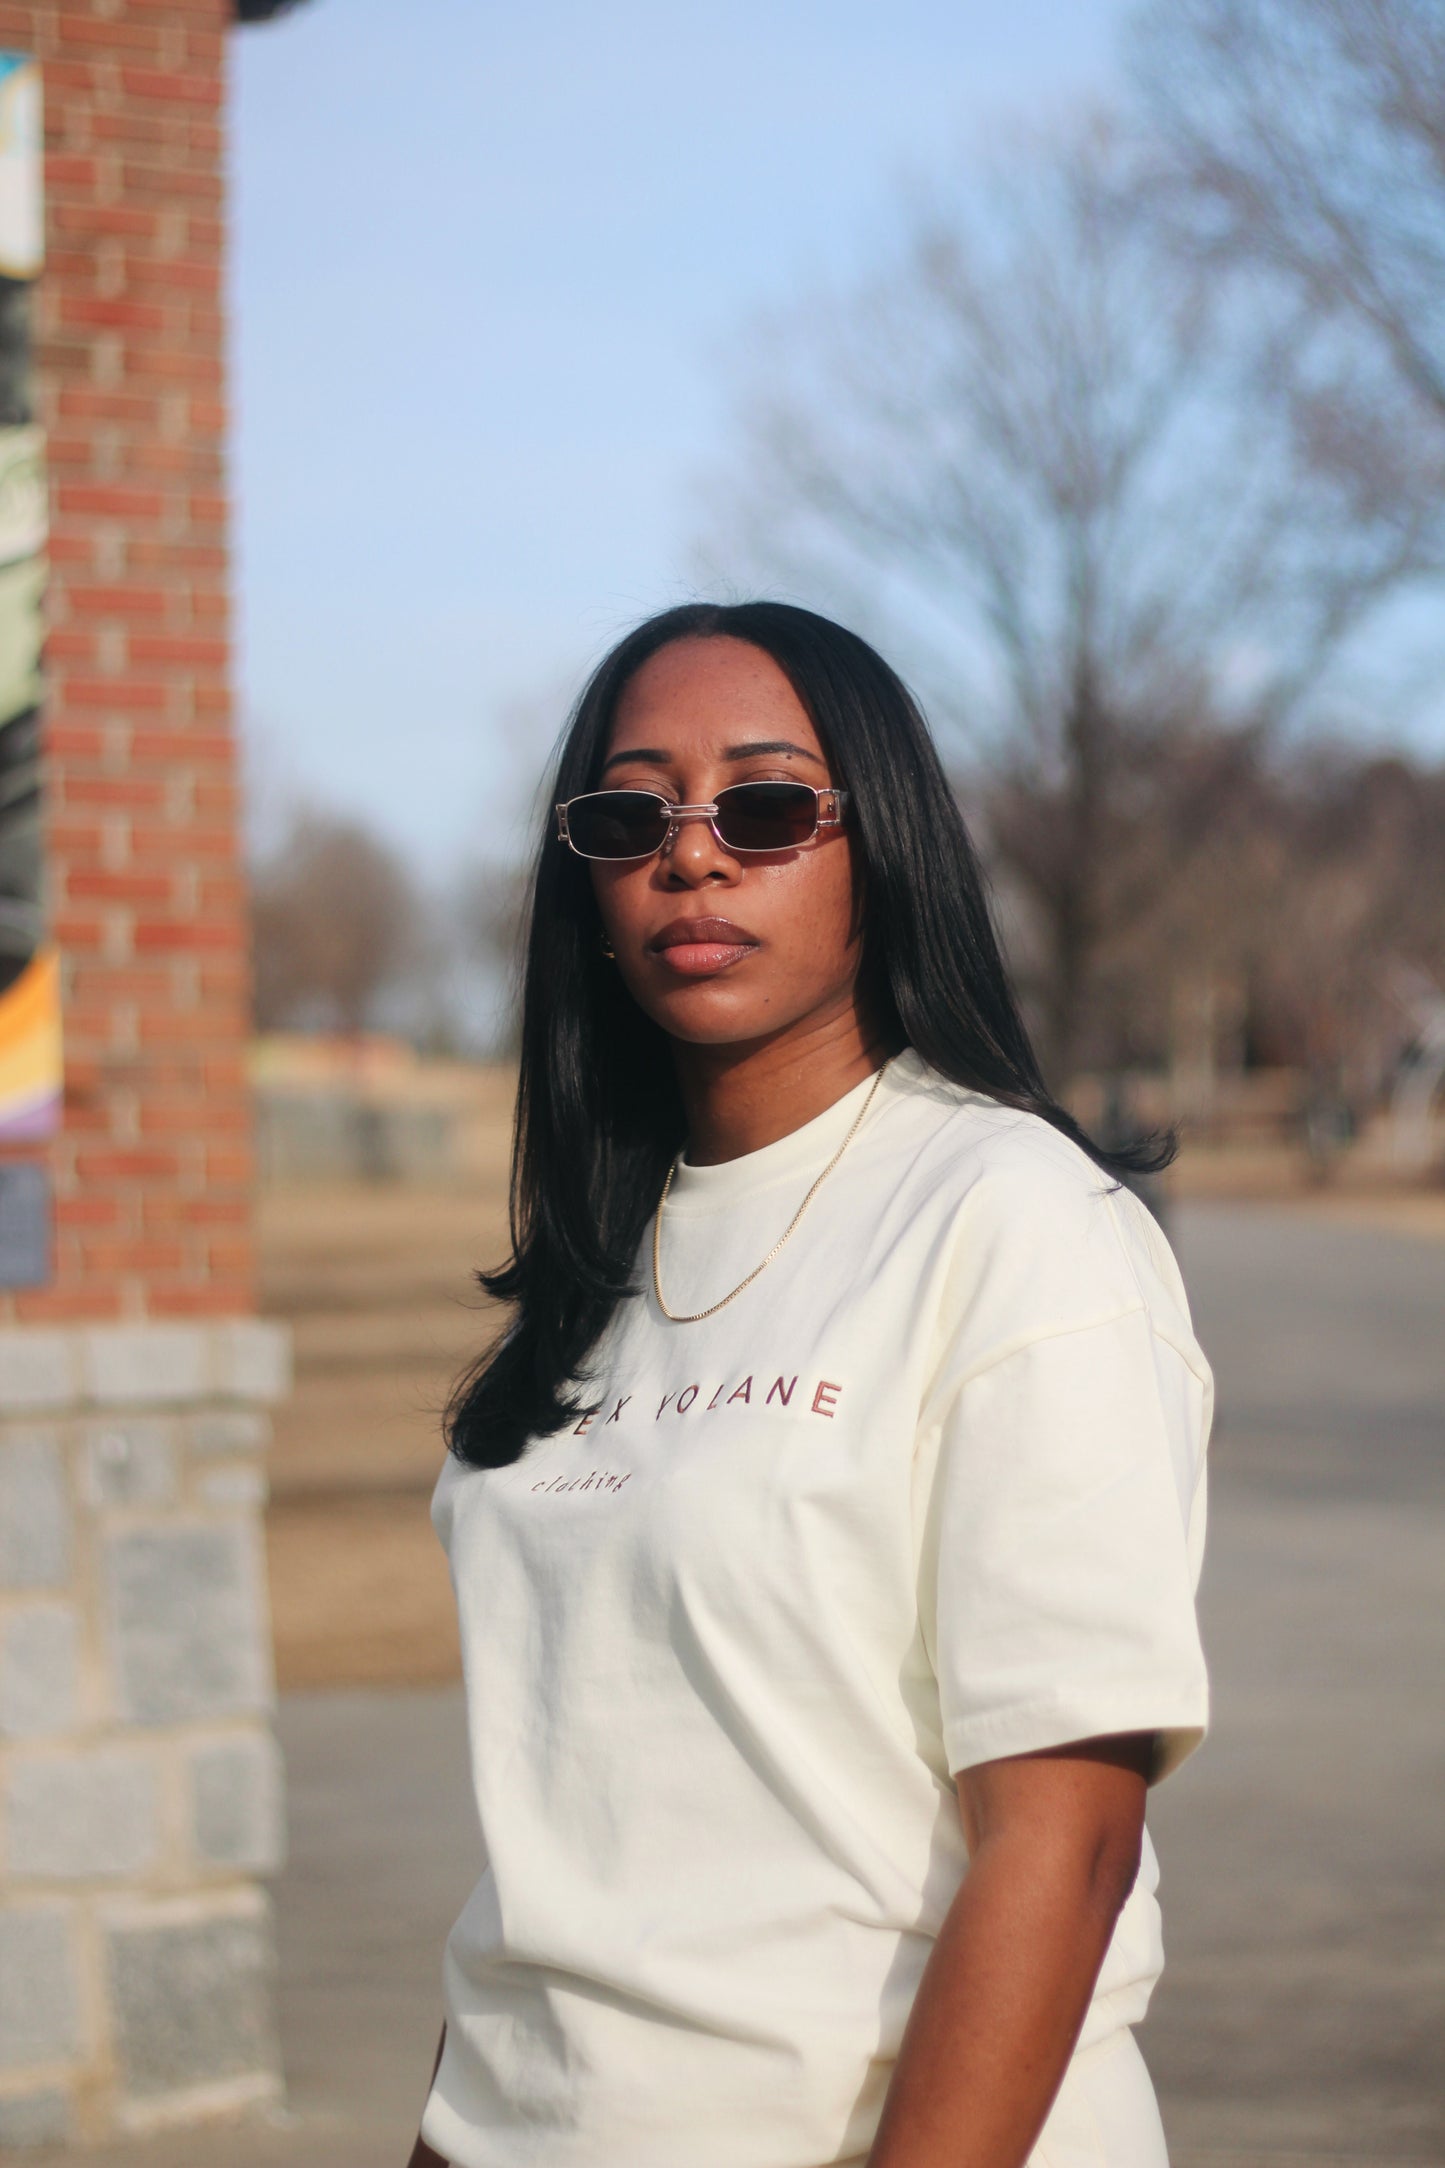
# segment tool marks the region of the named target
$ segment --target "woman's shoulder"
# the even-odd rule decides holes
[[[1191,1359],[1198,1359],[1182,1277],[1164,1232],[1142,1201],[1045,1117],[1009,1107],[940,1076],[913,1055],[906,1075],[919,1195],[927,1197],[947,1237],[949,1306],[967,1308],[977,1324],[991,1316],[1001,1339],[1041,1337],[1140,1310]]]
[[[1114,1177],[1098,1166],[1078,1144],[1041,1115],[1006,1105],[933,1069],[911,1049],[898,1059],[899,1144],[916,1160],[943,1197],[956,1204],[970,1203],[974,1210],[993,1209],[1014,1217],[1020,1210],[1041,1209],[1053,1217],[1061,1212],[1089,1216],[1097,1199],[1117,1186]]]

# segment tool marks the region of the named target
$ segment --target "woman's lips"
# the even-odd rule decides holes
[[[671,971],[685,977],[709,976],[735,965],[759,946],[756,938],[733,922],[716,917],[676,921],[664,927],[648,944],[650,952]]]

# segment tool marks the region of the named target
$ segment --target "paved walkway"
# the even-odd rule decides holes
[[[1161,1859],[1169,1966],[1142,2039],[1161,2091],[1176,2168],[1386,2168],[1445,2163],[1445,1835],[1441,1688],[1445,1675],[1445,1248],[1262,1208],[1194,1205],[1176,1230],[1202,1337],[1221,1379],[1211,1534],[1202,1609],[1216,1685],[1216,1728],[1206,1748],[1158,1794],[1152,1818]],[[474,1868],[457,1693],[443,1693],[293,1695],[281,1712],[292,1794],[292,1863],[278,1886],[282,2021],[293,2121],[194,2133],[64,2159],[117,2168],[403,2168],[437,2035],[439,1948]]]

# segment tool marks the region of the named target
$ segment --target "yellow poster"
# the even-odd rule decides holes
[[[0,997],[0,1142],[27,1141],[50,1134],[57,1124],[62,1082],[58,956],[53,948],[42,948]]]

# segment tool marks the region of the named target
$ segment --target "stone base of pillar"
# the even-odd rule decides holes
[[[288,1390],[288,1340],[282,1327],[240,1317],[211,1323],[0,1329],[0,2150],[143,2129],[279,2098],[270,1907],[258,1880],[279,1867],[283,1849],[282,1776],[270,1720],[274,1696],[262,1529],[270,1406]]]

